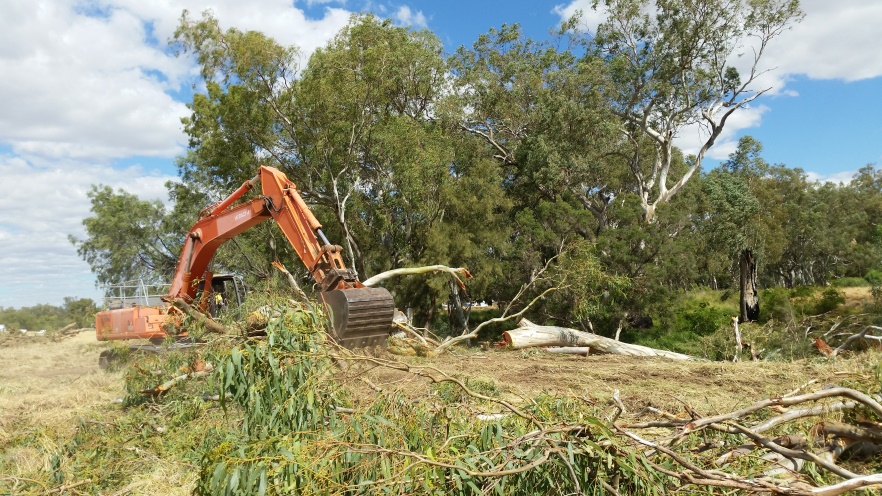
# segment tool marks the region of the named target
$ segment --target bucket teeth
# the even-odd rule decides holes
[[[355,289],[334,290],[321,294],[331,318],[332,328],[332,337],[341,345],[349,349],[378,346],[385,347],[392,324],[394,311],[394,302],[390,293],[385,288],[353,288]]]

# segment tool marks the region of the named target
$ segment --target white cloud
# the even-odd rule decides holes
[[[64,296],[97,297],[93,276],[67,239],[67,235],[83,236],[81,220],[89,214],[88,190],[91,184],[101,183],[126,189],[144,199],[165,198],[164,182],[173,177],[137,166],[122,168],[111,165],[118,158],[153,157],[170,161],[184,151],[185,141],[179,118],[188,114],[185,104],[173,96],[193,83],[196,72],[191,58],[174,56],[166,43],[178,25],[183,8],[197,18],[207,9],[213,11],[223,28],[258,29],[286,45],[298,45],[304,57],[329,41],[350,19],[350,11],[326,6],[320,18],[309,18],[289,0],[263,0],[252,2],[231,0],[14,0],[0,3],[0,177],[3,185],[0,207],[0,306],[27,306],[39,303],[60,304]],[[325,1],[308,0],[310,6]]]
[[[575,0],[567,5],[557,5],[551,10],[560,17],[562,22],[571,18],[579,12],[581,12],[581,20],[579,29],[586,32],[596,32],[597,27],[606,17],[602,7],[599,4],[597,12],[591,7],[595,0]]]
[[[803,75],[817,79],[836,79],[851,81],[882,76],[882,50],[872,49],[878,45],[879,24],[882,20],[882,3],[877,0],[849,0],[845,2],[832,2],[828,0],[800,0],[801,8],[806,15],[802,22],[795,25],[771,43],[764,57],[766,68],[773,68],[778,82],[785,82],[788,75]],[[573,0],[570,4],[556,6],[553,10],[563,21],[569,18],[578,10],[582,10],[585,17],[585,25],[592,33],[605,17],[602,12],[594,12],[591,6],[594,0]]]
[[[849,170],[845,171],[837,172],[829,174],[820,174],[815,172],[807,171],[806,175],[810,181],[821,182],[825,182],[837,184],[841,183],[845,184],[849,184],[858,171],[856,170]]]
[[[19,157],[0,155],[0,175],[4,182],[4,192],[0,197],[0,281],[0,306],[28,306],[38,303],[60,304],[64,296],[98,297],[90,267],[77,256],[75,248],[68,240],[68,234],[82,238],[84,234],[82,220],[89,215],[90,204],[87,195],[91,185],[101,183],[136,194],[141,198],[166,200],[165,182],[177,178],[147,172],[137,165],[122,169],[91,163],[66,160],[56,162],[50,166],[37,165]]]
[[[707,151],[707,158],[718,160],[724,160],[737,149],[737,143],[739,136],[738,131],[745,129],[759,126],[762,120],[762,116],[771,109],[763,105],[757,105],[751,107],[743,108],[737,111],[730,116],[722,133],[716,140],[714,145]],[[685,128],[679,132],[675,138],[675,144],[687,154],[697,154],[709,135],[709,132],[704,128],[696,125]]]
[[[394,13],[394,18],[402,24],[414,27],[415,28],[427,28],[427,21],[422,11],[413,12],[408,6],[402,6]]]

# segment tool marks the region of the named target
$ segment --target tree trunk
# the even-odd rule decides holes
[[[760,311],[757,280],[757,267],[755,257],[751,249],[746,249],[741,252],[740,259],[740,322],[752,322],[758,320]]]
[[[540,346],[544,347],[553,346],[563,346],[590,347],[592,351],[603,353],[631,356],[654,357],[661,357],[682,360],[696,360],[690,356],[665,350],[659,350],[639,345],[623,343],[615,340],[594,334],[562,327],[537,325],[524,318],[518,324],[518,328],[503,333],[503,338],[508,345],[515,349]]]
[[[463,303],[460,294],[460,289],[453,279],[449,280],[450,292],[450,296],[448,302],[448,312],[452,335],[458,335],[464,333],[467,328],[467,317],[463,307]]]

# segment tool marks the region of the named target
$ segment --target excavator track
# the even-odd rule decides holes
[[[346,348],[385,347],[392,325],[395,308],[393,299],[390,293],[385,288],[354,288],[352,289],[334,290],[322,293],[322,298],[330,315],[332,326],[331,336],[337,343]]]

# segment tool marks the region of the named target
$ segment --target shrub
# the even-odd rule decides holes
[[[862,277],[844,277],[832,281],[831,285],[835,287],[845,288],[846,287],[862,287],[871,286],[868,280]]]
[[[795,317],[795,312],[790,300],[791,292],[785,288],[772,288],[761,291],[760,296],[761,321],[766,322],[770,320],[775,320],[785,322],[791,322]]]
[[[835,310],[840,305],[845,303],[845,299],[843,294],[835,288],[831,287],[823,291],[820,298],[817,302],[814,309],[814,314],[820,314],[829,312]]]

